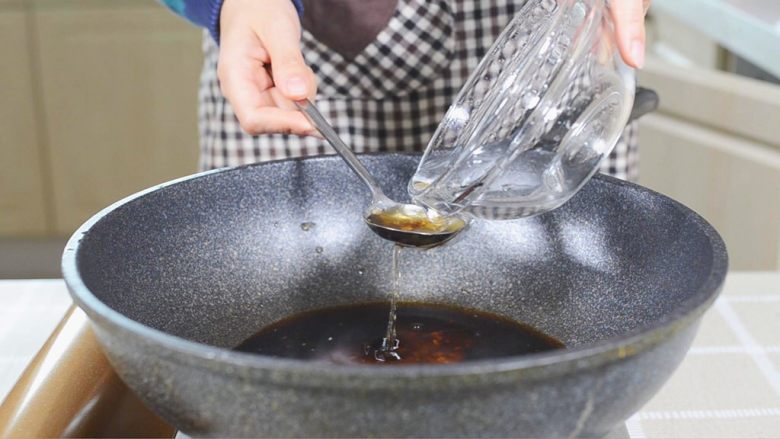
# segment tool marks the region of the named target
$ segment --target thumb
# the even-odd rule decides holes
[[[266,27],[263,33],[269,37],[263,38],[263,44],[269,55],[272,74],[275,86],[279,89],[284,97],[291,100],[299,100],[314,96],[316,92],[316,80],[312,71],[306,64],[302,55],[300,47],[300,29],[297,21],[294,26],[287,23],[279,22]]]

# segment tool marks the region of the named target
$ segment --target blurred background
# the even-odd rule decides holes
[[[28,278],[59,277],[59,258],[66,239],[88,217],[117,200],[139,190],[198,170],[197,88],[201,62],[201,33],[151,0],[0,0],[0,184],[0,278]],[[649,41],[647,66],[639,75],[640,84],[656,90],[662,98],[660,111],[641,120],[641,183],[689,205],[712,223],[728,242],[732,270],[780,270],[780,67],[780,0],[654,0],[648,20]]]

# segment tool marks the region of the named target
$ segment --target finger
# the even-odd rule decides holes
[[[302,55],[300,45],[300,30],[297,15],[293,25],[285,20],[271,20],[265,23],[262,29],[257,29],[261,34],[261,38],[270,58],[274,84],[288,100],[299,100],[307,98],[313,98],[316,93],[316,80],[312,71],[306,64]]]
[[[223,94],[230,103],[242,128],[247,131],[246,121],[250,119],[251,115],[269,104],[268,99],[265,95],[266,90],[274,85],[264,70],[260,61],[232,54],[227,48],[223,48],[218,65],[218,74],[220,81],[220,86]]]
[[[306,118],[297,109],[291,102],[287,108],[279,108],[279,102],[285,98],[277,97],[280,93],[273,87],[267,90],[260,92],[258,87],[253,89],[246,85],[241,84],[235,81],[229,83],[233,85],[226,87],[225,96],[231,104],[242,129],[249,134],[254,135],[272,133],[294,134],[303,136],[316,135],[316,131]]]
[[[252,112],[241,124],[243,130],[252,135],[271,133],[293,134],[303,136],[315,135],[316,131],[312,127],[303,114],[298,111],[291,111],[273,107],[265,107]]]
[[[625,62],[630,65],[637,68],[641,68],[644,64],[645,52],[644,6],[642,0],[613,0],[610,5],[611,11],[615,25],[618,47]]]
[[[291,100],[285,97],[283,93],[277,88],[275,87],[268,90],[268,97],[271,102],[271,106],[275,106],[282,109],[292,111],[298,111],[298,108],[295,103]]]

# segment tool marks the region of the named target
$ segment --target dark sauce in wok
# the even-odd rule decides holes
[[[491,313],[455,307],[407,302],[399,302],[395,326],[397,345],[389,357],[382,345],[386,340],[382,335],[386,330],[388,303],[374,303],[335,307],[296,314],[268,326],[238,346],[235,350],[271,356],[345,364],[440,364],[457,363],[469,360],[488,359],[548,351],[565,347],[563,343],[522,324]]]

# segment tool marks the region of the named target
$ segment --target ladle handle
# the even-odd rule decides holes
[[[306,99],[294,102],[298,108],[324,137],[342,158],[347,162],[350,167],[364,182],[370,189],[375,200],[384,199],[386,198],[377,182],[350,148],[339,137],[333,128],[310,100]]]

